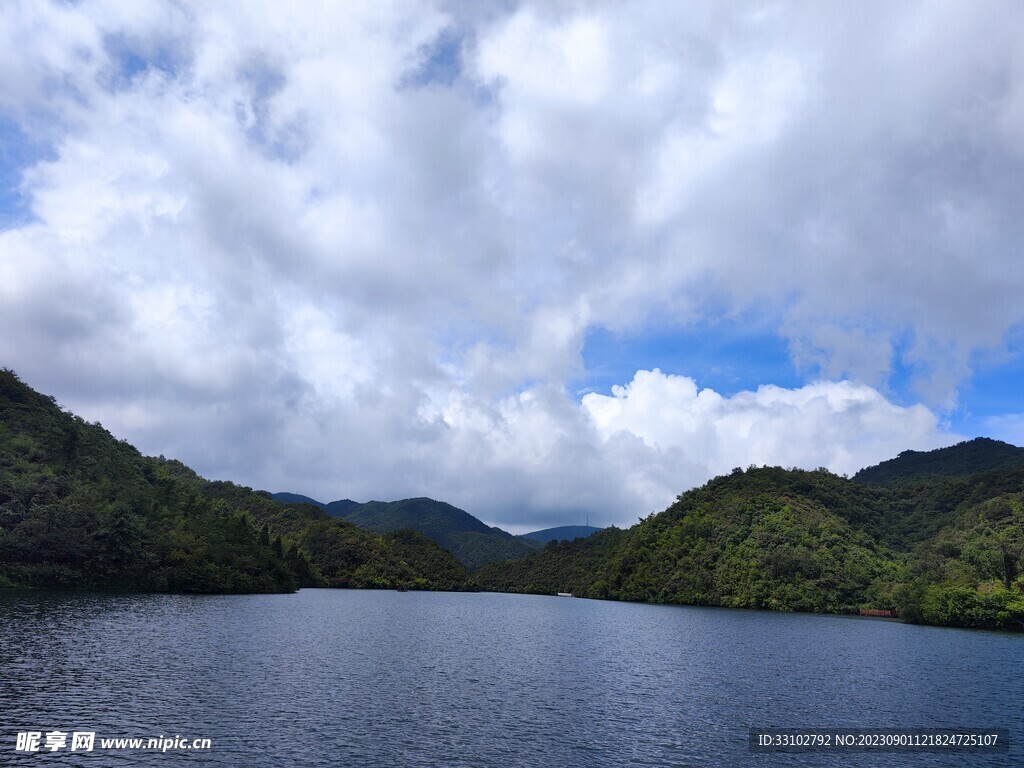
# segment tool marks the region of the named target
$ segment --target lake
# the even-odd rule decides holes
[[[911,626],[885,620],[632,604],[537,596],[306,589],[294,595],[214,596],[121,595],[0,590],[0,765],[421,766],[818,766],[1023,765],[1024,753],[1024,635]],[[747,729],[811,727],[1009,729],[1011,751],[980,753],[750,753]],[[101,738],[210,739],[209,750],[101,748]],[[42,733],[37,754],[17,750],[18,733]],[[70,750],[75,732],[96,734],[92,752]],[[46,733],[67,733],[67,744],[53,752],[46,751]]]

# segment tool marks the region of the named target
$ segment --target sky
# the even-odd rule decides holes
[[[1014,2],[513,2],[209,2],[8,0],[0,5],[0,363],[71,410],[151,454],[180,459],[206,477],[329,500],[438,497],[515,533],[567,523],[628,526],[716,475],[754,463],[851,473],[908,449],[927,450],[982,435],[1024,445],[1024,6]]]

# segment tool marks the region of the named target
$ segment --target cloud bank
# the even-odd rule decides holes
[[[843,9],[784,3],[468,4],[343,3],[330,6],[94,2],[9,2],[0,7],[0,126],[8,175],[16,178],[0,238],[0,359],[32,384],[150,452],[179,457],[207,475],[330,499],[435,495],[500,525],[524,529],[568,522],[627,523],[715,473],[752,463],[829,467],[847,473],[908,448],[926,449],[954,441],[943,421],[979,354],[1002,350],[1024,321],[1020,179],[1024,168],[1024,14],[1016,4],[869,3]],[[587,377],[582,347],[593,329],[641,334],[647,326],[698,328],[749,313],[786,340],[806,386],[715,394],[677,371],[662,374],[639,359],[612,394],[575,394]],[[911,396],[896,396],[890,387],[897,370],[913,377]]]

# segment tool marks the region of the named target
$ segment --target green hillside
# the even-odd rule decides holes
[[[330,585],[357,588],[392,588],[403,586],[408,588],[453,591],[462,591],[475,589],[466,569],[450,553],[427,538],[412,531],[396,531],[381,535],[331,515],[320,506],[309,504],[282,504],[265,492],[257,492],[225,482],[209,482],[206,493],[234,504],[244,504],[253,521],[271,532],[295,543]]]
[[[0,581],[8,584],[53,587],[87,587],[196,592],[293,591],[308,568],[296,550],[275,549],[271,541],[264,541],[243,510],[205,495],[200,481],[175,463],[144,457],[129,444],[117,440],[101,427],[62,411],[51,398],[38,394],[7,370],[0,372]]]
[[[861,470],[854,475],[853,480],[864,483],[891,486],[937,477],[962,477],[984,472],[1024,467],[1024,449],[996,440],[979,437],[950,447],[923,452],[909,450],[901,453],[895,458]]]
[[[448,554],[429,541],[407,537],[382,537],[332,517],[316,506],[282,504],[263,494],[229,483],[208,483],[178,461],[144,457],[134,448],[97,425],[61,410],[53,400],[30,389],[10,370],[0,372],[0,585],[184,592],[279,592],[334,582],[355,586],[395,586],[404,584],[432,589],[461,589],[471,587],[465,569]]]
[[[625,531],[610,529],[585,539],[548,545],[543,551],[517,561],[488,564],[474,575],[483,589],[544,593],[567,592],[593,598],[799,611],[850,613],[866,608],[892,610],[909,621],[960,626],[1024,629],[1024,470],[987,472],[966,478],[941,478],[892,489],[869,486],[819,471],[764,468],[734,472],[680,496],[674,505]]]
[[[524,589],[531,584],[540,591],[570,591],[579,596],[638,601],[788,610],[850,612],[873,601],[875,583],[893,578],[900,559],[889,549],[853,527],[843,514],[828,508],[818,497],[843,498],[834,486],[842,479],[821,471],[816,473],[764,468],[717,478],[703,487],[684,494],[662,514],[652,515],[627,531],[609,530],[578,541],[550,545],[533,558],[523,577],[509,581],[508,574],[516,564],[493,564],[476,574],[482,588],[510,587]],[[869,517],[873,510],[856,496],[843,510],[847,515]],[[552,572],[571,575],[563,584],[541,579],[549,564]],[[579,567],[577,560],[589,561],[587,567]]]

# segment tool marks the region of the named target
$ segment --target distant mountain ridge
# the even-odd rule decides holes
[[[278,493],[271,496],[286,503],[313,503],[331,514],[359,527],[379,533],[386,533],[407,529],[416,531],[431,539],[450,552],[471,571],[489,562],[512,559],[524,556],[540,548],[542,543],[514,536],[500,528],[488,526],[469,513],[445,502],[423,497],[399,500],[391,502],[373,501],[361,503],[345,499],[324,504],[298,494]]]
[[[925,452],[909,450],[901,452],[897,457],[863,469],[856,473],[852,479],[858,482],[886,486],[894,486],[932,477],[964,477],[979,473],[1018,468],[1024,466],[1024,449],[1004,442],[988,438],[980,437],[948,447]]]
[[[347,513],[354,507],[360,506],[358,502],[353,501],[349,499],[331,501],[323,506],[330,515],[337,517],[346,517]]]
[[[310,504],[326,511],[326,505],[307,496],[285,492],[283,493],[271,494],[271,497],[286,504]]]
[[[520,538],[525,538],[540,542],[545,544],[551,541],[559,541],[566,540],[571,541],[578,538],[585,538],[603,529],[589,526],[562,526],[539,530],[520,535]]]

